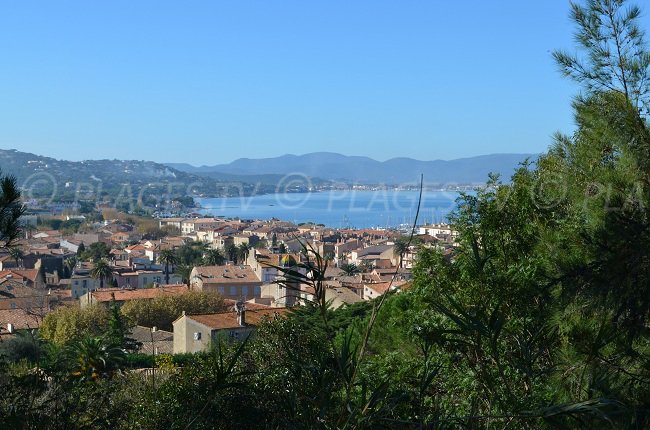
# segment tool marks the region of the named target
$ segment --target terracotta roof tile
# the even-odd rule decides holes
[[[0,280],[7,278],[17,279],[21,279],[25,278],[33,282],[37,281],[39,271],[35,269],[18,269],[14,270],[6,270],[0,271]]]
[[[16,330],[39,328],[41,321],[37,316],[29,314],[29,313],[22,309],[2,309],[0,312],[0,331],[5,335],[8,324],[12,324]]]
[[[213,329],[224,329],[241,327],[238,322],[237,314],[233,311],[202,315],[198,315],[186,316]],[[245,321],[247,326],[258,326],[264,318],[272,318],[275,316],[283,316],[287,314],[289,310],[286,308],[270,308],[253,310],[249,308],[249,304],[246,304],[247,308],[245,312]]]
[[[94,291],[91,293],[94,301],[99,302],[110,302],[114,294],[116,302],[140,299],[151,299],[163,296],[175,296],[184,294],[190,291],[187,286],[181,284],[179,285],[167,285],[156,288],[146,288],[133,290],[116,288],[106,288]]]
[[[386,282],[374,283],[364,284],[364,286],[373,290],[379,294],[384,294],[390,288],[394,289],[399,287],[407,283],[403,281],[397,281],[392,283],[390,282]]]
[[[247,310],[253,310],[268,309],[271,307],[265,304],[257,303],[245,302],[247,303],[245,305]],[[233,311],[237,301],[238,300],[229,299],[224,299],[224,304],[230,307]]]
[[[215,284],[222,283],[233,284],[242,283],[261,282],[250,266],[244,265],[222,265],[220,266],[196,266],[192,272],[196,271],[197,275],[203,280],[204,284]]]
[[[300,262],[300,255],[287,253],[288,254],[275,254],[267,250],[256,250],[256,258],[259,264],[263,267],[281,266],[282,258],[286,256],[293,258],[295,262]]]
[[[134,244],[136,245],[131,245],[125,248],[126,250],[131,251],[145,251],[146,249],[143,245],[139,244]]]

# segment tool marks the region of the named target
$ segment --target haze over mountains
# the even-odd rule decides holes
[[[216,173],[234,175],[257,175],[261,174],[284,175],[294,173],[300,173],[307,176],[348,183],[375,184],[383,183],[388,184],[411,183],[419,181],[419,174],[424,174],[425,182],[431,184],[448,184],[452,183],[467,184],[484,183],[491,172],[500,174],[507,181],[519,163],[529,157],[534,160],[536,154],[492,154],[446,161],[442,160],[422,161],[409,158],[395,158],[381,162],[368,157],[358,156],[346,156],[338,153],[316,152],[303,155],[283,155],[278,157],[257,159],[241,158],[230,163],[211,166],[196,167],[186,163],[167,163],[166,165],[177,170],[198,175],[212,175]]]

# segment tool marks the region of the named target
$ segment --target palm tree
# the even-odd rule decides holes
[[[236,263],[237,262],[238,254],[238,249],[233,243],[229,243],[224,246],[224,251],[228,259],[228,260],[232,261]]]
[[[250,251],[250,247],[247,243],[242,243],[237,247],[238,259],[241,263],[246,261]]]
[[[403,265],[403,259],[404,255],[408,253],[411,247],[416,247],[421,244],[421,239],[415,237],[411,239],[407,236],[403,236],[395,240],[393,251],[394,256],[398,258],[401,265]]]
[[[189,285],[189,280],[192,269],[192,267],[188,265],[179,264],[176,268],[176,273],[181,276],[182,282],[187,285]]]
[[[360,273],[360,269],[359,268],[356,264],[352,263],[344,263],[338,268],[347,276],[353,276],[356,274]]]
[[[104,258],[95,262],[90,272],[91,277],[95,279],[100,279],[100,288],[104,288],[104,280],[109,278],[113,276],[113,271],[110,265]]]
[[[203,264],[208,265],[221,265],[225,263],[226,259],[224,255],[221,250],[217,249],[208,249],[203,256]]]
[[[10,248],[9,249],[9,253],[16,263],[16,267],[21,267],[21,265],[24,255],[23,251],[21,249],[17,247],[12,247]]]
[[[178,260],[176,254],[173,250],[169,249],[165,249],[160,252],[159,258],[159,262],[165,264],[165,283],[169,285],[169,267],[177,264]]]
[[[395,241],[393,249],[393,253],[395,257],[401,257],[408,251],[409,243],[408,237],[401,237],[396,240]]]
[[[100,337],[88,337],[80,340],[71,345],[67,352],[72,367],[71,374],[83,380],[90,381],[105,377],[111,377],[114,373],[118,371],[125,360],[126,356],[125,352],[118,346],[104,338]]]
[[[73,256],[66,258],[64,262],[64,265],[68,272],[71,277],[73,272],[73,271],[78,261],[76,256]]]
[[[372,271],[374,266],[373,265],[371,262],[367,261],[363,261],[358,267],[360,273],[365,273],[370,272]]]
[[[201,260],[203,255],[207,249],[205,243],[201,242],[195,242],[191,244],[185,244],[176,249],[175,252],[178,259],[178,264],[193,265],[197,264],[201,264]]]

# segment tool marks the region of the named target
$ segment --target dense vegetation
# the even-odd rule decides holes
[[[245,196],[259,194],[272,193],[284,184],[283,175],[240,175],[189,173],[158,163],[133,160],[89,160],[77,162],[56,159],[18,151],[0,149],[0,161],[6,173],[15,177],[19,186],[25,190],[25,195],[29,198],[44,199],[49,202],[87,202],[104,201],[127,211],[134,211],[162,204],[170,204],[170,200],[181,204],[186,208],[193,208],[195,203],[190,194],[201,194],[207,196]],[[294,188],[288,188],[289,192],[306,190],[310,183],[321,184],[326,182],[315,178],[313,182],[305,178],[297,177]]]
[[[451,258],[426,247],[418,253],[411,289],[335,311],[328,309],[321,282],[325,260],[316,255],[304,280],[315,287],[316,301],[295,311],[289,318],[268,321],[259,328],[256,336],[240,344],[218,342],[210,352],[180,359],[158,358],[154,376],[131,371],[125,356],[124,323],[114,309],[103,314],[105,332],[47,343],[39,338],[18,337],[2,347],[0,428],[210,429],[215,428],[433,428],[501,429],[510,428],[609,428],[638,429],[650,427],[650,132],[645,114],[649,57],[643,48],[642,32],[634,26],[640,11],[615,0],[590,0],[585,7],[574,5],[573,16],[580,32],[578,40],[587,51],[586,60],[559,53],[555,55],[564,72],[584,85],[584,93],[574,101],[577,130],[573,136],[557,136],[552,148],[534,163],[521,165],[507,186],[495,177],[479,192],[461,196],[452,220],[459,234],[457,251]],[[188,246],[177,259],[187,263],[201,252]],[[290,267],[286,277],[303,277]]]

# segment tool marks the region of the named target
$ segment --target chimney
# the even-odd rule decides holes
[[[245,326],[246,323],[245,318],[245,306],[243,302],[242,301],[238,301],[235,306],[237,314],[237,319],[239,326]]]
[[[7,330],[9,333],[13,333],[14,331],[14,325],[12,323],[8,323],[7,326]]]

